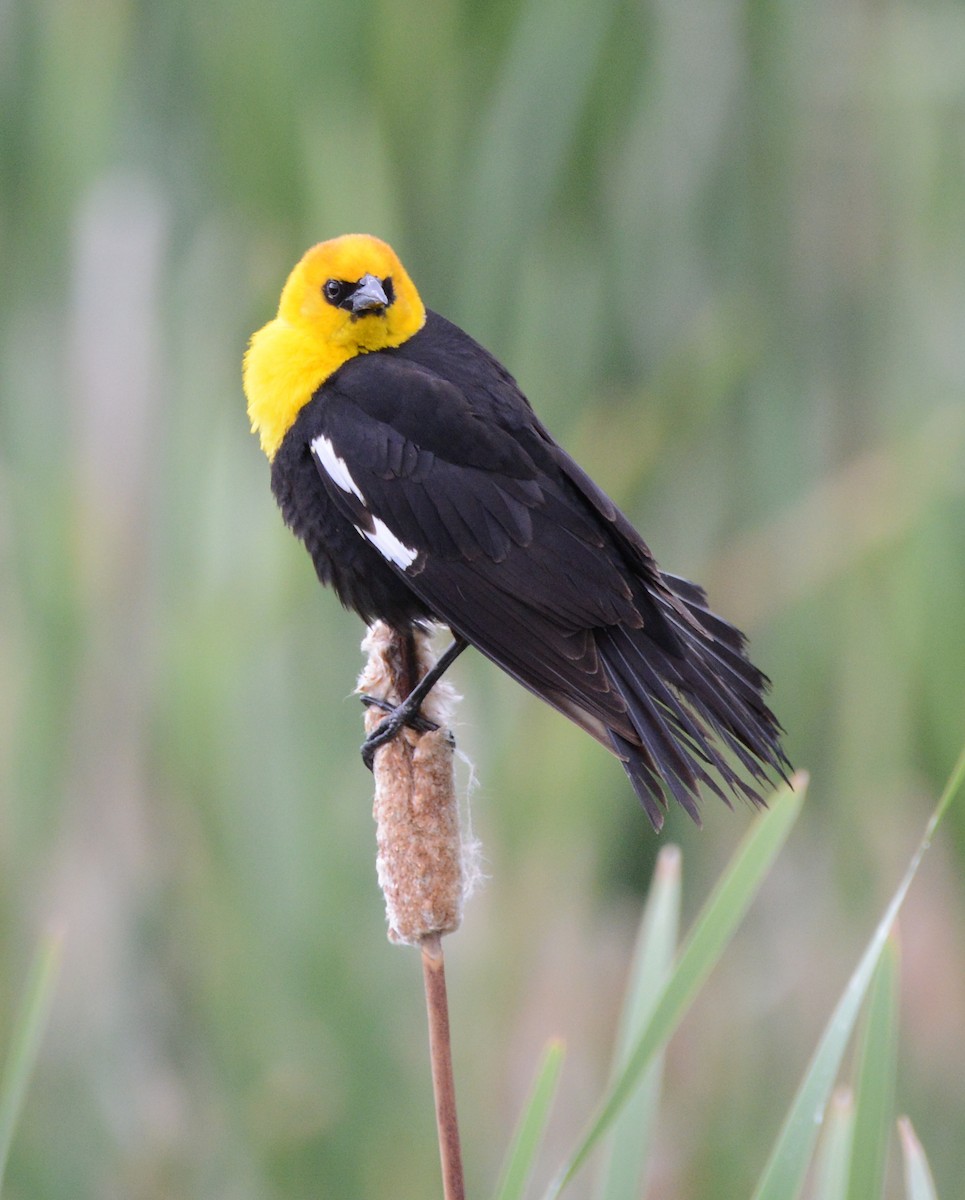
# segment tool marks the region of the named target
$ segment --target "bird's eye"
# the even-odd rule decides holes
[[[344,285],[338,280],[333,278],[326,281],[323,287],[323,293],[327,301],[337,305],[342,297]]]
[[[388,304],[391,305],[394,300],[394,286],[390,276],[386,276],[382,281],[382,285]]]

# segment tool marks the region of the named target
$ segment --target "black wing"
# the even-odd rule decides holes
[[[765,768],[783,769],[777,723],[761,699],[768,681],[746,658],[740,633],[708,610],[700,588],[660,573],[644,542],[619,510],[549,437],[505,372],[495,377],[482,350],[478,359],[469,354],[461,387],[400,354],[369,355],[354,360],[329,381],[312,449],[327,496],[431,612],[528,688],[583,727],[620,757],[652,821],[659,827],[667,790],[697,819],[696,798],[701,782],[726,799],[710,768],[730,790],[760,799],[731,763],[734,758],[757,783],[766,781]]]

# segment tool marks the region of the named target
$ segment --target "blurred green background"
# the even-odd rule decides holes
[[[494,0],[245,3],[5,0],[0,20],[0,1034],[9,1029],[39,932],[64,927],[65,954],[50,1025],[9,1166],[10,1197],[421,1198],[439,1191],[418,957],[385,942],[355,683],[362,626],[317,586],[307,555],[283,528],[269,492],[267,466],[246,426],[239,365],[248,334],[272,315],[285,274],[308,244],[345,231],[373,231],[393,243],[429,304],[459,322],[509,364],[549,427],[634,518],[664,566],[705,583],[715,606],[749,631],[755,659],[770,673],[791,759],[813,773],[806,813],[753,915],[672,1047],[653,1198],[746,1196],[830,1007],[904,864],[965,733],[965,7],[950,0]],[[458,737],[479,775],[468,804],[488,877],[447,946],[457,1074],[471,1194],[489,1191],[544,1040],[562,1033],[570,1046],[546,1163],[553,1166],[590,1109],[603,1079],[637,914],[657,845],[617,763],[477,657],[465,656],[453,675],[465,694]],[[902,1050],[897,1104],[914,1119],[946,1197],[965,1179],[965,820],[959,807],[931,853],[903,916]],[[693,913],[750,819],[708,802],[703,833],[673,813],[663,836],[683,845],[686,904]]]

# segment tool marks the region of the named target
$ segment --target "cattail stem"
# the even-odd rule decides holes
[[[438,1136],[445,1200],[464,1200],[465,1192],[457,1117],[443,950],[440,934],[426,936],[422,943],[422,959],[429,1029],[429,1041]]]
[[[421,707],[425,717],[439,727],[426,733],[406,727],[397,736],[376,749],[373,764],[378,851],[377,872],[386,903],[389,939],[421,948],[428,1018],[430,1054],[445,1200],[464,1200],[465,1195],[456,1109],[442,935],[459,927],[466,885],[453,770],[453,744],[448,728],[456,697],[451,685],[443,681],[434,686]],[[401,633],[380,622],[372,625],[362,646],[369,656],[357,690],[396,706],[433,665],[434,658],[428,634],[418,629]],[[373,705],[365,713],[365,731],[371,734],[385,715]]]

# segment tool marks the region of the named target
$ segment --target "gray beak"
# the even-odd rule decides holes
[[[371,274],[366,274],[359,281],[355,290],[351,295],[348,302],[352,313],[356,315],[384,310],[388,304],[388,300],[380,280]]]

